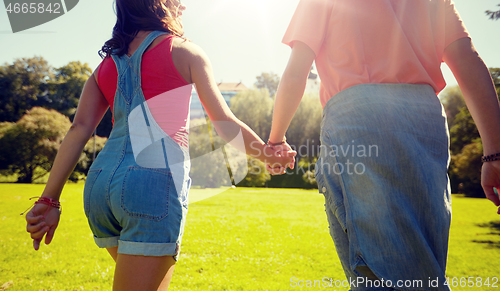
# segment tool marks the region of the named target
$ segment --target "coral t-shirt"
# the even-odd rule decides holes
[[[170,35],[155,46],[143,54],[141,65],[141,85],[144,96],[151,113],[155,120],[165,133],[175,140],[178,144],[186,148],[188,147],[189,109],[191,99],[192,85],[185,81],[175,67],[171,56],[173,41],[176,36]],[[118,72],[113,59],[110,57],[103,60],[98,70],[97,77],[98,86],[111,107],[113,113],[113,104],[117,87]]]
[[[438,94],[446,85],[440,68],[445,48],[454,41],[469,35],[451,0],[301,0],[282,41],[293,48],[293,41],[301,41],[310,47],[316,55],[315,61],[321,81],[320,97],[323,108],[331,97],[341,91],[353,86],[366,83],[395,83],[430,84]]]

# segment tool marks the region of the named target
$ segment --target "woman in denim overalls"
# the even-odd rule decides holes
[[[161,129],[145,99],[141,81],[142,57],[147,50],[153,48],[167,35],[176,35],[172,42],[172,60],[178,75],[188,84],[195,84],[199,97],[212,121],[217,131],[224,140],[231,142],[236,128],[243,138],[244,146],[237,144],[233,145],[250,155],[272,164],[293,165],[295,151],[280,151],[266,145],[252,130],[233,115],[217,88],[208,59],[200,48],[182,38],[182,28],[179,18],[184,8],[178,0],[165,0],[134,1],[116,0],[118,21],[114,29],[113,38],[106,43],[102,50],[114,61],[117,71],[117,87],[113,103],[114,126],[108,141],[89,171],[84,191],[84,208],[97,245],[108,250],[116,263],[114,290],[167,290],[169,285],[180,246],[187,210],[187,197],[190,185],[189,171],[190,167],[188,148],[181,146]],[[56,158],[47,184],[42,195],[46,201],[58,202],[63,186],[79,158],[82,150],[110,105],[98,85],[95,71],[84,87],[72,127],[66,136]],[[35,250],[46,234],[45,243],[51,242],[59,220],[59,209],[40,202],[27,214],[28,230],[32,235]],[[190,98],[190,88],[185,97]]]

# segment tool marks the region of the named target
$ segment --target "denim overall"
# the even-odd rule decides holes
[[[133,255],[156,256],[178,256],[188,205],[187,197],[190,185],[189,171],[190,167],[188,150],[180,146],[159,127],[150,113],[141,88],[141,65],[142,55],[154,39],[166,32],[155,31],[149,34],[131,57],[112,55],[118,71],[117,89],[113,106],[114,125],[110,137],[89,170],[84,190],[84,209],[97,245],[102,248],[118,247],[118,253]]]

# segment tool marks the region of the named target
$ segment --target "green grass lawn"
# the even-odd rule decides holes
[[[290,278],[294,277],[298,280],[320,280],[324,277],[343,280],[344,276],[331,239],[328,232],[323,196],[312,190],[237,188],[190,205],[180,259],[175,270],[171,290],[292,290]],[[30,205],[28,198],[40,195],[44,185],[0,184],[0,290],[111,290],[114,267],[113,262],[105,250],[98,249],[95,245],[83,211],[82,198],[83,184],[67,184],[61,200],[63,207],[62,219],[52,245],[42,245],[38,252],[33,251],[31,240],[25,230],[25,217],[18,215]],[[494,206],[486,199],[472,199],[453,196],[453,222],[451,234],[447,275],[451,277],[481,277],[484,283],[486,278],[499,277],[500,219]],[[453,288],[453,290],[500,290],[500,281],[497,288]],[[202,195],[208,190],[192,190],[193,197]],[[347,290],[334,288],[325,288],[329,290]]]

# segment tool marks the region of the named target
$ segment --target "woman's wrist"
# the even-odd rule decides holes
[[[50,200],[58,201],[60,200],[60,196],[48,195],[43,194],[42,193],[41,198],[51,199]]]
[[[20,214],[23,215],[30,210],[36,205],[39,204],[43,204],[48,206],[44,214],[43,215],[44,219],[47,215],[47,214],[51,208],[55,208],[59,209],[60,214],[62,212],[62,208],[60,202],[57,200],[47,197],[42,197],[32,197],[28,199],[30,200],[35,199],[39,199],[33,203],[27,210]]]
[[[49,180],[44,189],[41,195],[41,197],[44,197],[59,201],[62,191],[62,187],[64,187],[64,185],[63,184],[61,188],[57,188],[57,186],[54,186],[53,180],[52,182],[49,175]]]
[[[277,146],[282,145],[286,143],[286,137],[284,137],[280,140],[282,141],[275,141],[270,138],[267,142],[267,145],[272,146]]]

